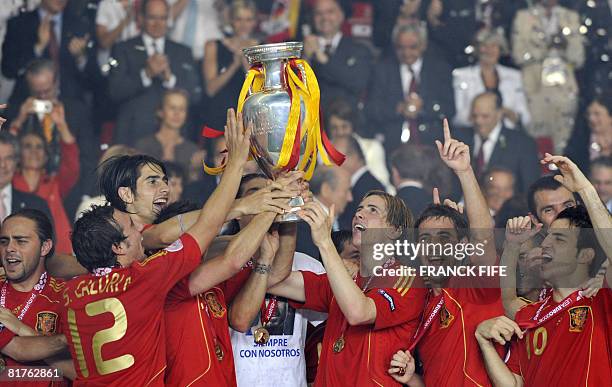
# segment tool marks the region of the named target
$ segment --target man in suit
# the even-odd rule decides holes
[[[383,184],[379,181],[370,173],[366,164],[364,155],[356,139],[352,136],[344,136],[335,138],[334,143],[337,150],[347,157],[341,167],[350,175],[351,195],[354,200],[348,203],[342,214],[338,219],[339,223],[340,229],[349,230],[352,228],[352,219],[357,210],[357,206],[367,193],[372,190],[378,190],[385,191]]]
[[[481,178],[480,185],[492,216],[496,216],[506,201],[512,198],[515,194],[515,180],[516,180],[512,171],[504,167],[498,166],[494,166],[486,171]]]
[[[23,13],[9,20],[7,30],[2,49],[2,72],[8,79],[16,79],[16,84],[9,101],[10,107],[17,107],[27,98],[28,88],[24,76],[27,65],[36,58],[45,58],[51,60],[54,64],[59,79],[59,90],[62,96],[82,99],[89,82],[98,74],[96,62],[89,47],[91,43],[87,22],[81,19],[64,10],[68,0],[42,0],[39,8],[30,12]],[[8,118],[12,119],[17,112],[12,109],[8,112]]]
[[[190,48],[172,41],[166,38],[169,7],[165,0],[144,0],[142,6],[143,11],[142,18],[143,31],[142,35],[118,44],[113,48],[112,55],[117,64],[111,71],[109,77],[110,95],[114,102],[120,105],[114,136],[117,143],[132,145],[140,138],[153,134],[156,130],[157,121],[155,112],[161,103],[163,92],[168,89],[179,88],[187,91],[192,105],[197,104],[201,95],[201,86]]]
[[[340,4],[335,0],[317,0],[313,9],[314,26],[316,34],[309,35],[304,37],[304,54],[311,64],[317,76],[321,91],[322,106],[326,106],[330,101],[341,98],[349,102],[355,111],[360,98],[366,89],[372,63],[372,55],[367,47],[342,34],[341,29],[344,19],[344,13]]]
[[[598,194],[608,210],[608,211],[612,212],[612,157],[608,156],[601,156],[591,162],[590,171],[590,179],[595,187]]]
[[[525,192],[530,185],[540,176],[540,164],[538,158],[536,145],[533,139],[521,131],[504,128],[501,99],[497,93],[485,92],[475,97],[472,106],[472,116],[473,128],[458,132],[458,139],[468,145],[473,151],[472,163],[477,176],[481,177],[486,170],[496,166],[504,167],[513,173],[516,179],[516,192]]]
[[[397,191],[396,196],[400,197],[411,211],[416,219],[432,200],[431,193],[426,191],[425,186],[429,173],[431,162],[424,146],[408,144],[404,144],[394,151],[390,160],[392,181]]]
[[[314,200],[320,203],[325,211],[329,211],[330,207],[334,204],[336,217],[332,226],[332,231],[339,231],[340,229],[338,218],[344,213],[347,206],[353,199],[351,191],[351,175],[346,171],[339,167],[332,167],[318,166],[313,178],[310,182],[310,189],[314,196]],[[298,227],[296,251],[304,253],[317,258],[320,254],[313,242],[308,224],[304,222],[299,222]]]
[[[455,113],[451,69],[433,47],[427,48],[427,31],[424,25],[412,23],[398,26],[394,31],[393,38],[396,56],[386,58],[376,65],[370,83],[365,111],[371,127],[384,134],[386,148],[389,153],[403,142],[410,142],[420,144],[433,145],[435,139],[442,138],[441,120],[446,117],[453,117]]]
[[[35,195],[17,190],[13,188],[12,183],[13,176],[17,167],[19,148],[19,144],[15,136],[5,130],[0,132],[0,222],[4,220],[7,216],[24,208],[30,208],[39,210],[46,214],[50,220],[52,219],[50,211],[46,202],[41,198]]]

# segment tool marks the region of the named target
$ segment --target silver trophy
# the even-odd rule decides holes
[[[303,47],[302,42],[288,42],[284,43],[260,45],[244,49],[243,52],[251,66],[261,66],[265,80],[261,89],[257,91],[251,90],[243,105],[243,119],[245,123],[253,123],[253,130],[251,138],[251,154],[263,173],[269,178],[274,180],[281,171],[277,166],[286,133],[291,104],[286,77],[285,67],[289,65],[288,60],[300,58]],[[282,216],[280,222],[295,222],[301,220],[295,213],[304,203],[303,197],[298,196],[291,199],[289,203],[293,210]],[[304,120],[307,113],[304,102],[300,96],[300,120],[303,129]],[[300,144],[300,162],[304,154],[306,135]]]

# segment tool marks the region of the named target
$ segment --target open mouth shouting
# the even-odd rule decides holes
[[[165,197],[161,197],[153,201],[153,210],[157,216],[159,214],[163,208],[167,205],[168,201],[168,197],[166,195]]]

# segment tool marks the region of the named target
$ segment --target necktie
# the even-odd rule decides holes
[[[5,194],[4,193],[0,193],[0,222],[1,222],[8,216],[6,207],[4,202],[5,196]]]
[[[45,114],[43,118],[42,123],[43,134],[48,144],[52,141],[53,137],[53,128],[54,126],[53,121],[50,115],[51,114]]]
[[[419,138],[419,134],[418,125],[419,123],[417,118],[413,118],[408,120],[408,124],[411,132],[411,136],[416,144],[420,144]],[[408,65],[409,73],[410,71],[411,78],[408,90],[409,97],[412,93],[418,94],[418,84],[415,73],[412,67]]]
[[[481,145],[476,159],[477,175],[480,176],[484,173],[486,165],[484,157],[484,147],[488,139],[484,137],[481,137]]]
[[[55,21],[51,19],[50,24],[50,34],[48,46],[48,50],[50,58],[53,61],[56,73],[60,67],[59,58],[59,45],[55,31]]]

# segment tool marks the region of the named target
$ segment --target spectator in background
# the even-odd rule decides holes
[[[507,129],[504,125],[502,120],[503,114],[501,99],[498,94],[491,92],[485,92],[474,98],[472,106],[472,120],[475,126],[471,129],[457,131],[457,138],[469,146],[472,151],[472,165],[479,179],[487,169],[497,166],[506,168],[512,172],[516,178],[516,189],[520,192],[524,192],[540,175],[540,166],[535,142],[527,135],[521,131]]]
[[[103,72],[107,73],[110,68],[109,62],[111,49],[114,44],[136,37],[140,34],[137,18],[140,12],[139,6],[139,2],[135,0],[101,0],[96,14],[96,35],[98,42],[98,63],[102,68]]]
[[[512,171],[504,167],[494,166],[484,173],[481,179],[481,186],[491,214],[495,217],[502,207],[504,203],[515,195],[515,178]]]
[[[358,134],[357,116],[349,104],[343,100],[336,100],[331,102],[325,112],[326,118],[325,128],[327,128],[333,144],[334,139],[341,136],[352,135],[357,141],[363,152],[367,164],[370,171],[388,190],[391,188],[389,173],[386,164],[384,148],[378,140],[365,138]]]
[[[183,195],[183,199],[188,200],[201,206],[203,206],[219,183],[221,176],[219,175],[216,176],[207,174],[201,169],[196,173],[189,173],[188,178],[188,182],[185,186]],[[210,148],[207,159],[207,165],[215,167],[221,166],[227,154],[226,151],[226,142],[224,136],[211,139]]]
[[[236,106],[241,88],[244,81],[244,75],[250,66],[241,50],[259,43],[253,36],[257,21],[257,9],[252,0],[236,0],[231,3],[230,14],[230,19],[233,31],[233,35],[229,37],[206,42],[203,66],[203,74],[207,97],[204,101],[203,109],[204,113],[203,120],[206,125],[218,130],[223,130],[227,116],[227,109]]]
[[[382,50],[382,55],[385,56],[392,54],[393,47],[391,38],[393,30],[396,25],[401,25],[413,23],[425,19],[426,8],[426,2],[421,0],[390,0],[388,1],[371,1],[373,9],[372,39],[375,46]]]
[[[345,211],[347,207],[353,200],[351,189],[351,177],[349,173],[343,169],[338,167],[332,167],[318,166],[313,178],[310,182],[310,189],[314,196],[314,200],[319,202],[328,213],[330,206],[335,205],[335,218],[332,227],[332,231],[336,231],[340,230],[340,225],[338,220]],[[315,257],[319,256],[318,248],[314,245],[308,225],[304,222],[298,222],[298,229],[296,251],[298,251]]]
[[[586,120],[581,120],[574,130],[565,153],[573,160],[576,160],[576,164],[583,170],[589,170],[590,161],[602,156],[612,156],[612,91],[608,90],[602,94],[595,97],[588,106],[586,114]]]
[[[525,91],[527,95],[533,122],[526,130],[536,139],[542,137],[552,139],[555,151],[560,153],[565,149],[573,127],[578,104],[578,87],[573,70],[581,67],[585,60],[583,38],[579,31],[579,17],[577,13],[561,6],[557,5],[558,0],[541,0],[532,6],[518,12],[514,21],[512,56],[515,63],[521,67]]]
[[[89,46],[91,42],[87,23],[68,12],[64,12],[68,0],[42,0],[39,8],[29,12],[22,13],[9,20],[2,48],[2,72],[8,79],[16,79],[15,87],[8,103],[17,107],[27,98],[28,89],[24,75],[27,65],[32,61],[38,58],[45,58],[51,60],[58,75],[60,94],[64,97],[82,99],[88,86],[88,81],[95,76],[97,69],[95,60],[91,60]],[[8,119],[14,118],[15,110],[8,112]]]
[[[172,89],[165,92],[160,106],[157,112],[157,116],[160,122],[159,129],[155,134],[139,139],[136,143],[135,148],[143,153],[149,154],[159,160],[175,162],[180,165],[182,169],[186,171],[191,169],[193,155],[198,153],[199,149],[197,145],[189,140],[182,136],[181,131],[187,121],[189,102],[188,94],[184,90],[176,89]],[[196,164],[201,165],[202,161],[201,158]]]
[[[349,37],[342,34],[341,28],[345,18],[341,4],[335,0],[315,0],[313,10],[315,33],[304,37],[304,57],[309,60],[317,76],[321,91],[322,106],[326,106],[331,100],[341,98],[347,101],[356,112],[358,104],[366,90],[369,75],[372,68],[372,55],[368,48]]]
[[[167,172],[169,191],[168,204],[174,203],[180,201],[182,198],[182,194],[185,181],[186,181],[185,174],[183,167],[179,164],[174,162],[164,162]]]
[[[364,155],[356,139],[350,135],[336,138],[334,144],[337,150],[347,157],[340,168],[344,169],[350,176],[351,195],[354,201],[347,204],[342,214],[338,219],[340,229],[348,230],[352,229],[352,218],[356,211],[361,198],[364,198],[367,193],[374,190],[384,191],[384,186],[370,172],[366,164]]]
[[[112,54],[117,63],[112,69],[109,75],[110,96],[119,106],[118,117],[114,133],[115,142],[132,146],[139,139],[155,132],[156,128],[155,110],[160,106],[164,91],[173,88],[180,88],[188,91],[190,103],[196,104],[200,100],[201,86],[189,48],[166,38],[169,8],[165,0],[143,0],[142,5],[143,9],[142,20],[143,31],[141,35],[114,46]]]
[[[518,126],[527,127],[531,119],[522,83],[521,73],[517,70],[499,64],[500,56],[509,54],[508,44],[503,34],[500,30],[483,29],[477,33],[475,38],[478,57],[478,63],[471,66],[455,69],[453,73],[453,85],[455,94],[456,114],[453,121],[458,127],[470,127],[470,110],[474,97],[485,91],[497,92],[501,95],[503,104],[504,124],[507,128],[512,129]]]
[[[591,163],[590,178],[599,196],[605,205],[608,211],[612,212],[612,157],[608,156],[603,156],[596,159]]]
[[[402,146],[396,149],[393,153],[390,160],[392,180],[397,192],[396,196],[400,197],[416,218],[427,206],[432,200],[431,191],[428,190],[427,183],[431,170],[432,163],[425,146],[409,144],[402,144]]]
[[[397,56],[386,58],[376,65],[370,83],[365,111],[369,121],[369,126],[384,134],[386,151],[391,151],[404,142],[412,141],[413,143],[429,145],[442,136],[441,119],[445,117],[453,117],[455,113],[450,66],[436,52],[433,48],[427,46],[427,30],[423,24],[411,24],[397,27],[394,31],[393,40]]]
[[[0,222],[4,220],[7,216],[24,208],[30,208],[40,210],[51,219],[51,213],[47,204],[44,200],[36,195],[21,191],[15,188],[12,182],[19,160],[20,149],[19,142],[15,136],[6,130],[0,131]]]
[[[79,175],[79,150],[74,137],[65,122],[63,109],[60,105],[52,113],[55,117],[60,138],[60,163],[57,173],[47,174],[46,167],[49,160],[49,154],[47,150],[47,143],[43,134],[37,131],[21,132],[20,137],[20,164],[19,169],[13,178],[14,187],[23,191],[33,193],[45,200],[50,208],[56,236],[56,252],[61,253],[72,254],[72,248],[70,240],[71,236],[71,225],[62,202],[77,182]]]
[[[185,45],[191,48],[194,59],[198,62],[202,60],[204,56],[205,45],[208,41],[222,39],[223,35],[221,27],[222,16],[220,12],[220,5],[225,1],[213,0],[168,0],[171,7],[171,12],[172,26],[170,30],[170,37],[175,41]]]
[[[98,155],[98,143],[96,139],[88,108],[83,101],[59,94],[53,62],[47,59],[41,59],[31,62],[26,71],[25,77],[31,94],[19,107],[17,116],[12,122],[12,132],[37,132],[42,134],[45,141],[46,158],[45,167],[49,173],[57,172],[61,165],[61,159],[66,137],[76,138],[77,162],[83,172],[77,185],[73,181],[70,188],[61,187],[62,193],[67,212],[72,214],[80,198],[95,183],[92,175]],[[79,169],[71,171],[71,178],[79,179]]]
[[[427,9],[427,19],[431,36],[431,41],[439,45],[448,56],[449,60],[454,68],[464,66],[474,61],[472,55],[474,51],[472,39],[478,30],[484,28],[495,29],[500,28],[508,37],[513,19],[517,10],[525,6],[525,0],[516,0],[512,1],[502,0],[431,0]]]

